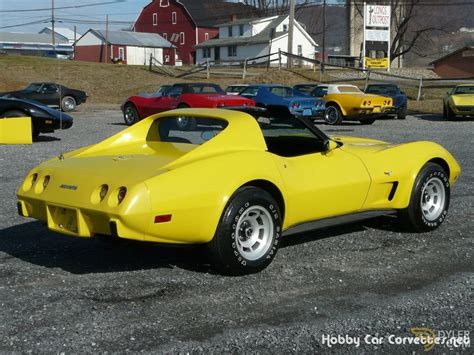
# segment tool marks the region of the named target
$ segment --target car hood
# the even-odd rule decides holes
[[[464,94],[460,95],[453,95],[451,98],[453,101],[455,105],[464,106],[470,106],[474,105],[474,95],[472,94]]]
[[[341,149],[355,154],[359,156],[370,155],[396,146],[399,144],[394,144],[378,140],[366,138],[347,136],[331,136],[330,138],[337,142],[342,143]]]
[[[54,109],[48,106],[36,101],[27,99],[20,99],[23,101],[28,103],[32,106],[34,106],[33,109],[39,109],[48,113],[49,115],[58,120],[72,120],[73,118],[67,114],[59,110]]]

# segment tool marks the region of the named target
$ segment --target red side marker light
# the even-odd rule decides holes
[[[162,223],[171,221],[172,217],[171,213],[166,215],[161,215],[155,216],[154,223]]]

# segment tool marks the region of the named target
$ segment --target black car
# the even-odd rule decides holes
[[[73,126],[73,118],[67,114],[61,112],[44,105],[37,102],[23,99],[10,98],[0,97],[0,118],[15,117],[31,117],[32,121],[33,137],[37,136],[41,133],[50,133],[58,129],[67,129]]]
[[[76,106],[85,102],[88,96],[86,92],[79,90],[71,89],[59,84],[53,83],[32,83],[22,90],[3,93],[0,96],[34,100],[49,106],[60,107],[63,111],[68,112],[75,110]]]

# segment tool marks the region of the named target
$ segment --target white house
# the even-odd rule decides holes
[[[201,43],[195,46],[196,52],[197,63],[202,63],[208,60],[213,61],[241,61],[248,58],[253,58],[274,53],[278,53],[279,50],[288,52],[288,38],[289,16],[283,15],[259,19],[243,19],[230,22],[219,25],[219,34],[218,38],[209,40]],[[295,21],[293,36],[293,46],[292,53],[310,58],[314,58],[317,45],[301,24]],[[282,63],[286,63],[287,58],[282,55]],[[267,59],[261,59],[254,62],[264,61]]]

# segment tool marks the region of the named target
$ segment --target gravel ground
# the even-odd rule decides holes
[[[72,129],[45,136],[32,146],[0,146],[0,351],[39,352],[219,352],[312,353],[316,352],[349,353],[422,353],[424,348],[420,344],[389,345],[389,335],[412,339],[411,327],[426,327],[438,331],[472,331],[473,243],[473,121],[446,122],[436,115],[409,116],[405,121],[381,120],[369,127],[349,123],[338,127],[321,126],[328,134],[365,136],[399,142],[418,140],[433,140],[442,144],[454,154],[463,168],[461,178],[453,190],[449,216],[441,228],[430,234],[401,234],[395,219],[387,217],[287,237],[272,265],[260,274],[243,277],[223,277],[212,272],[200,248],[174,249],[134,243],[110,245],[100,240],[75,239],[49,232],[42,224],[17,217],[15,192],[26,173],[41,161],[78,147],[96,142],[124,128],[120,112],[115,109],[90,106],[75,114],[76,121]],[[358,347],[352,344],[328,346],[323,340],[325,335],[352,337],[361,341]],[[437,344],[433,352],[442,353],[462,351]],[[378,344],[365,344],[365,335],[382,337]],[[463,352],[473,353],[470,347]]]

